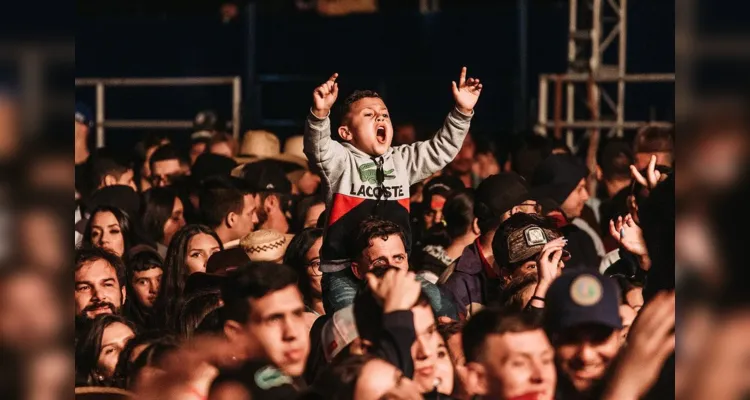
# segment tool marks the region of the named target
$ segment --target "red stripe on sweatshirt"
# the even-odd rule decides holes
[[[333,197],[331,212],[329,218],[328,222],[328,226],[332,225],[339,219],[366,200],[366,198],[352,197],[337,193]]]

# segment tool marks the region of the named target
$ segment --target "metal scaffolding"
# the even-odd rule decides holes
[[[95,118],[96,138],[96,145],[98,149],[105,145],[105,128],[154,129],[190,129],[193,125],[193,120],[105,120],[105,86],[141,86],[163,87],[186,86],[211,86],[232,85],[232,133],[235,138],[239,138],[241,103],[241,78],[237,75],[227,77],[211,77],[149,78],[76,78],[75,87],[90,86],[96,87],[96,114]]]
[[[607,137],[622,137],[625,129],[637,129],[645,125],[669,125],[669,122],[625,121],[625,95],[626,83],[649,82],[674,82],[674,74],[626,74],[627,0],[569,0],[568,72],[564,74],[544,74],[540,76],[537,133],[546,136],[549,128],[554,128],[555,137],[562,140],[564,128],[566,142],[571,149],[577,150],[574,132],[583,129],[588,134],[599,134],[599,128],[607,129]],[[576,104],[583,93],[586,101],[580,103],[586,104],[588,119],[577,120]],[[555,86],[553,112],[553,122],[549,122],[549,81],[554,81]],[[614,96],[604,87],[607,83],[616,85]],[[617,51],[608,51],[616,42]],[[564,120],[562,114],[563,103],[565,108]],[[563,87],[565,92],[565,101],[563,102]]]

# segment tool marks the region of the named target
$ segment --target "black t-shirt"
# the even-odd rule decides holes
[[[260,399],[279,400],[296,399],[300,391],[304,389],[304,383],[299,379],[294,379],[288,376],[266,361],[260,360],[252,360],[247,362],[237,369],[225,370],[221,371],[218,377],[212,383],[212,391],[222,383],[235,382],[243,385],[250,393],[252,399]]]
[[[93,170],[93,155],[90,155],[83,163],[75,164],[75,189],[80,195],[80,199],[87,199],[93,191],[93,176],[92,178]]]

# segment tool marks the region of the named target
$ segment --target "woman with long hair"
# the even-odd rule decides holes
[[[171,330],[175,329],[178,307],[181,301],[188,276],[195,272],[204,272],[208,259],[213,253],[223,250],[222,242],[216,233],[205,225],[192,224],[182,228],[174,235],[168,249],[164,264],[160,290],[155,302],[155,311],[161,318],[165,328]]]
[[[76,386],[112,386],[114,372],[121,352],[129,340],[135,336],[135,329],[131,322],[118,315],[110,314],[99,315],[91,322],[86,331],[78,338],[75,348]]]
[[[143,193],[143,199],[141,204],[140,221],[145,234],[162,257],[166,258],[166,253],[167,247],[175,233],[186,225],[184,214],[184,206],[176,191],[169,187],[154,187]]]
[[[290,266],[295,269],[300,277],[298,285],[308,312],[311,312],[317,315],[321,315],[325,314],[323,306],[321,283],[322,273],[320,270],[320,249],[322,245],[323,230],[318,228],[305,228],[295,236],[290,242],[284,256],[283,263]]]
[[[109,250],[118,256],[123,257],[131,247],[137,244],[139,240],[137,236],[135,227],[129,215],[124,211],[119,208],[108,206],[99,206],[93,210],[85,229],[82,243],[92,245]]]
[[[160,255],[151,247],[144,245],[139,245],[131,249],[126,258],[126,280],[125,284],[127,294],[124,314],[134,323],[138,329],[143,331],[156,328],[161,317],[154,312],[154,304],[160,290],[163,274],[163,261]]]
[[[152,356],[157,348],[175,349],[178,343],[176,339],[167,333],[157,330],[153,330],[138,334],[128,342],[120,353],[113,377],[114,386],[128,390],[133,390],[137,383],[137,379],[140,372],[143,367],[148,367],[153,360],[152,357],[140,357],[147,350],[152,349],[148,352]]]
[[[471,191],[465,190],[454,193],[446,202],[443,211],[445,226],[447,234],[450,239],[450,243],[445,250],[446,256],[452,260],[458,259],[467,245],[471,245],[479,236],[479,228],[475,224],[475,218],[473,210],[474,206],[474,196]]]

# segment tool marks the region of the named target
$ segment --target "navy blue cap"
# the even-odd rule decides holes
[[[92,110],[85,104],[81,102],[76,102],[75,115],[75,121],[82,124],[86,125],[90,127],[93,126],[93,122],[94,118]]]
[[[620,290],[615,281],[594,271],[582,270],[579,269],[565,272],[552,283],[546,295],[545,304],[544,326],[548,333],[558,333],[568,328],[583,324],[598,324],[617,329],[622,329],[622,323],[619,311]]]

